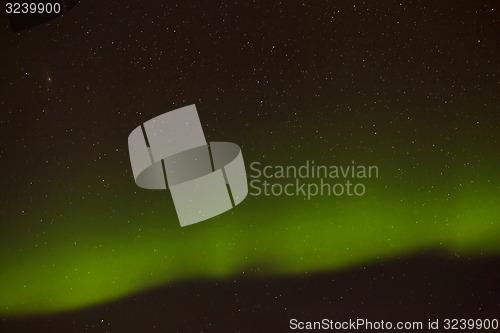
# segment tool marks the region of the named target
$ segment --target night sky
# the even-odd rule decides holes
[[[496,1],[285,1],[132,2],[87,0],[59,19],[13,34],[5,14],[0,15],[0,287],[0,332],[60,332],[239,331],[286,331],[290,317],[304,320],[341,319],[369,316],[374,320],[443,318],[461,315],[467,318],[500,318],[500,4]],[[195,103],[208,141],[230,141],[240,145],[247,168],[252,161],[273,165],[302,165],[308,160],[324,165],[378,165],[380,178],[367,180],[363,197],[249,197],[230,212],[181,229],[169,191],[146,191],[134,185],[126,139],[135,127],[159,114]]]

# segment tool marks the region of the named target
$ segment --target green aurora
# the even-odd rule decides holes
[[[223,279],[239,275],[295,275],[344,269],[348,267],[431,249],[455,255],[494,255],[500,253],[500,194],[498,188],[498,155],[484,153],[472,168],[454,168],[444,176],[436,163],[423,164],[421,169],[408,168],[404,177],[395,177],[404,163],[380,165],[380,178],[366,181],[367,193],[361,197],[316,197],[309,200],[299,197],[280,197],[250,196],[238,207],[213,219],[183,228],[179,226],[168,191],[151,191],[134,188],[132,176],[118,177],[108,172],[111,179],[110,189],[98,196],[75,200],[71,196],[86,191],[85,186],[71,188],[73,194],[59,200],[61,207],[39,207],[33,212],[8,211],[10,224],[21,224],[25,214],[33,219],[44,214],[51,220],[50,226],[23,233],[19,227],[3,233],[0,251],[1,274],[0,312],[4,315],[21,316],[70,310],[101,303],[154,287],[181,280],[206,278]],[[252,155],[243,150],[248,172]],[[116,160],[110,160],[107,167],[116,167]],[[339,165],[339,160],[330,159],[330,163]]]

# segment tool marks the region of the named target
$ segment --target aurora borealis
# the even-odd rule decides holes
[[[164,283],[196,277],[220,278],[234,275],[253,274],[264,276],[271,274],[294,274],[306,271],[340,269],[372,260],[378,260],[435,247],[450,253],[494,254],[500,251],[498,243],[500,210],[497,206],[499,196],[491,179],[479,179],[476,184],[456,192],[450,200],[447,192],[454,190],[444,182],[434,194],[402,191],[411,187],[394,184],[369,190],[363,199],[341,198],[315,198],[307,201],[302,198],[260,197],[249,196],[243,207],[215,218],[208,223],[201,223],[188,228],[180,228],[167,192],[156,191],[145,193],[121,190],[124,196],[100,196],[98,200],[77,204],[66,201],[65,219],[54,217],[55,227],[43,230],[31,230],[29,234],[10,234],[2,244],[6,244],[3,267],[9,267],[8,274],[2,274],[1,284],[10,286],[2,299],[3,313],[25,313],[64,310],[108,300]],[[156,203],[150,210],[138,211],[134,204],[138,195]],[[96,218],[93,214],[95,210],[109,212],[110,216]],[[117,212],[110,212],[104,203],[113,202]],[[431,189],[432,184],[418,184]],[[123,222],[119,229],[115,219]],[[122,188],[133,188],[127,184]]]
[[[422,253],[466,260],[491,259],[494,271],[500,255],[500,47],[498,11],[493,2],[447,1],[423,5],[418,2],[270,2],[182,4],[159,2],[126,5],[116,1],[85,1],[61,18],[27,31],[11,33],[4,19],[0,33],[0,157],[2,190],[0,196],[0,315],[8,319],[69,313],[119,300],[152,289],[185,282],[286,278],[295,281],[316,274],[338,274],[363,265],[407,258]],[[169,191],[146,191],[135,186],[129,162],[126,137],[134,127],[158,114],[195,103],[208,141],[228,140],[241,146],[248,174],[250,164],[299,166],[311,160],[318,165],[377,165],[378,177],[363,179],[367,193],[359,196],[249,196],[239,206],[213,219],[180,229]],[[483,305],[489,314],[500,309],[498,302]],[[166,309],[176,305],[159,301]]]

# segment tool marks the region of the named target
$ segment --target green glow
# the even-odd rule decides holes
[[[137,194],[157,198],[161,205],[143,215],[132,205],[123,205],[115,212],[108,212],[103,199],[77,207],[73,205],[66,207],[67,213],[42,236],[32,231],[26,235],[11,235],[2,241],[0,284],[2,288],[0,299],[0,312],[5,315],[24,315],[72,309],[101,302],[176,280],[206,277],[220,278],[235,275],[247,275],[292,274],[345,268],[357,264],[437,246],[453,250],[499,253],[500,245],[496,241],[500,235],[500,196],[496,188],[487,181],[481,182],[460,191],[451,198],[446,198],[445,189],[433,194],[430,201],[428,193],[407,194],[383,185],[387,182],[382,178],[367,187],[369,192],[362,198],[319,198],[309,201],[298,198],[250,197],[239,207],[210,221],[185,228],[179,228],[167,192],[151,191]],[[95,211],[108,217],[97,218]]]
[[[441,161],[442,151],[423,145],[411,160],[403,149],[397,153],[373,150],[370,154],[354,150],[342,156],[318,158],[327,147],[317,147],[311,153],[319,165],[349,165],[354,155],[360,165],[379,165],[379,179],[366,180],[366,194],[361,197],[316,197],[308,201],[300,197],[249,197],[233,210],[207,221],[183,228],[179,226],[171,198],[167,191],[152,191],[137,189],[128,170],[119,175],[114,170],[128,163],[128,155],[122,154],[121,160],[111,159],[101,165],[99,170],[108,183],[89,192],[87,185],[97,183],[91,172],[86,172],[88,179],[81,177],[73,181],[71,191],[56,196],[56,191],[66,185],[55,186],[44,202],[45,193],[38,195],[24,214],[17,205],[0,212],[6,223],[0,237],[0,314],[21,316],[71,310],[115,299],[150,288],[185,279],[215,278],[222,279],[238,275],[292,275],[345,269],[352,266],[433,249],[452,254],[495,255],[500,253],[500,157],[493,144],[469,145],[464,152],[455,154],[453,166]],[[294,161],[275,156],[275,161],[260,161],[265,165],[303,164],[308,157],[295,154]],[[247,166],[256,159],[243,148]],[[256,151],[270,153],[264,147],[253,147]],[[343,143],[348,147],[360,147],[354,143]]]

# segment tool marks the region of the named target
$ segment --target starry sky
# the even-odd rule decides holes
[[[230,294],[234,303],[242,293],[251,310],[246,319],[272,308],[273,290],[290,285],[283,293],[292,294],[295,286],[317,284],[332,294],[302,293],[282,304],[314,320],[314,312],[347,306],[354,317],[361,298],[361,279],[344,279],[342,289],[358,289],[348,305],[335,297],[335,277],[369,268],[372,275],[395,278],[409,262],[419,267],[404,290],[423,295],[440,276],[438,262],[467,276],[466,282],[484,287],[463,292],[453,274],[446,274],[452,287],[444,297],[453,305],[458,298],[484,299],[467,310],[470,317],[499,312],[500,291],[497,284],[500,250],[500,28],[497,1],[279,1],[133,2],[84,0],[60,19],[14,34],[5,15],[0,17],[0,168],[1,172],[0,213],[0,313],[12,331],[33,315],[56,316],[61,313],[95,316],[95,312],[77,312],[94,307],[129,304],[128,311],[137,310],[130,298],[143,292],[154,305],[174,314],[180,298],[198,299],[202,289],[242,280],[241,287],[221,287],[221,295]],[[379,178],[367,181],[367,193],[362,197],[318,197],[308,201],[298,197],[250,197],[230,212],[187,228],[180,228],[169,192],[143,190],[135,186],[129,162],[127,136],[137,125],[162,113],[195,103],[208,141],[232,141],[241,146],[247,167],[253,161],[274,165],[301,165],[308,159],[324,165],[362,164],[379,166]],[[416,283],[420,271],[429,271],[429,285]],[[372,298],[372,315],[389,313]],[[329,301],[306,309],[299,306],[326,297]],[[413,312],[410,300],[392,308]],[[174,298],[166,296],[165,287],[177,289]],[[245,294],[253,287],[261,298]],[[175,330],[190,331],[180,321]],[[218,309],[217,294],[209,307]],[[21,318],[10,327],[11,318]],[[430,305],[430,298],[418,306]]]

